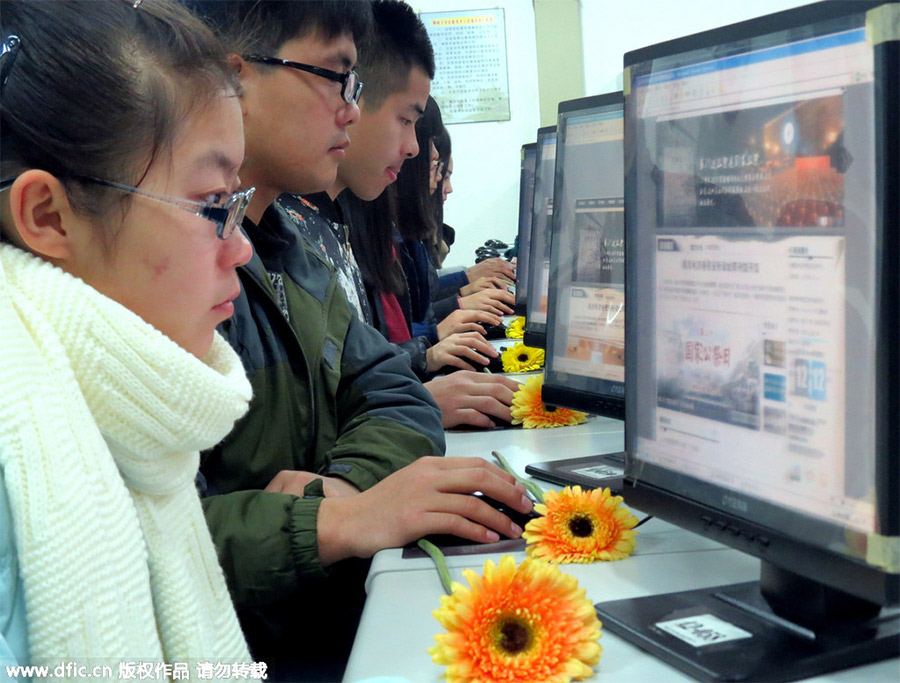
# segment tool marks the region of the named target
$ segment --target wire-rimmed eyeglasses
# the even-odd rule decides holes
[[[175,206],[194,215],[202,217],[214,223],[216,227],[216,235],[219,239],[226,240],[232,235],[237,226],[242,223],[246,210],[255,191],[254,187],[230,195],[225,201],[217,203],[207,203],[169,196],[114,182],[86,176],[66,176],[74,180],[94,183]],[[0,180],[0,193],[13,185],[15,178]]]
[[[349,104],[358,102],[363,86],[358,74],[353,69],[345,73],[341,73],[320,67],[291,61],[283,59],[255,54],[242,55],[246,61],[286,67],[307,72],[338,83],[342,84],[341,95],[344,101]]]
[[[213,204],[169,196],[114,182],[85,176],[73,176],[75,180],[91,182],[175,206],[194,215],[202,217],[214,223],[216,227],[216,235],[219,239],[226,240],[232,235],[237,226],[241,224],[247,207],[255,191],[254,187],[230,195],[225,201]]]

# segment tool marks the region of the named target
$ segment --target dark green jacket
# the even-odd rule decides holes
[[[291,469],[341,477],[364,490],[421,456],[444,454],[444,441],[439,410],[410,369],[408,358],[385,341],[377,331],[360,321],[343,294],[334,270],[308,248],[288,219],[271,207],[258,226],[246,220],[244,229],[254,246],[253,260],[238,271],[244,291],[235,302],[235,315],[218,329],[239,353],[255,393],[248,413],[220,445],[205,455],[200,468],[208,486],[203,508],[235,601],[239,607],[263,605],[296,591],[302,581],[326,576],[318,557],[316,519],[321,498],[268,493],[261,491],[280,470]]]

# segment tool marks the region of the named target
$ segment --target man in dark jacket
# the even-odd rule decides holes
[[[243,227],[255,249],[254,259],[239,271],[244,293],[235,301],[235,316],[220,329],[242,357],[255,393],[250,410],[224,442],[204,457],[201,469],[209,488],[203,507],[254,655],[269,662],[272,678],[326,680],[339,678],[351,645],[363,593],[364,569],[355,568],[353,558],[366,558],[383,548],[400,546],[429,533],[453,533],[481,541],[520,534],[508,518],[464,493],[480,490],[523,511],[530,507],[512,477],[479,459],[433,458],[444,451],[440,412],[410,369],[408,360],[359,319],[342,292],[333,269],[304,244],[290,221],[271,204],[281,194],[321,191],[330,186],[349,140],[347,129],[359,118],[355,43],[370,29],[370,5],[356,1],[291,2],[244,0],[228,2],[188,2],[226,40],[243,87],[246,161],[240,172],[243,184],[257,188]],[[425,65],[412,61],[405,77],[411,97],[423,107],[434,69],[429,43]]]

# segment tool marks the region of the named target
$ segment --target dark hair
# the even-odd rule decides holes
[[[446,127],[442,127],[442,129],[435,135],[433,140],[438,152],[440,161],[446,166],[452,153],[451,139]]]
[[[327,41],[349,33],[357,44],[365,39],[372,25],[372,16],[369,0],[181,0],[186,5],[206,22],[220,36],[229,52],[239,54],[257,53],[267,56],[275,56],[287,41],[312,35],[317,35]]]
[[[380,291],[397,295],[403,294],[407,288],[405,276],[401,265],[395,255],[395,239],[396,231],[394,219],[396,212],[396,194],[390,185],[379,197],[372,201],[361,200],[348,189],[343,191],[337,199],[349,228],[351,246],[366,285]]]
[[[394,187],[397,193],[397,227],[402,238],[406,240],[421,240],[431,247],[440,231],[434,215],[430,186],[431,160],[431,146],[433,138],[444,128],[439,108],[435,100],[430,95],[423,115],[416,124],[416,135],[419,148],[418,155],[404,162]]]
[[[53,2],[3,0],[0,36],[18,35],[22,42],[0,97],[0,136],[2,140],[1,175],[6,180],[31,167],[48,171],[63,181],[74,210],[95,222],[127,208],[130,196],[93,183],[76,181],[74,176],[88,176],[137,186],[155,159],[169,149],[185,117],[194,107],[205,105],[225,88],[237,89],[237,80],[219,40],[200,22],[173,0],[144,1],[137,10],[123,0],[57,0]],[[111,241],[108,227],[97,234],[106,247]]]
[[[432,45],[424,25],[409,5],[401,0],[374,0],[372,7],[374,26],[369,38],[360,45],[358,70],[365,85],[361,104],[367,111],[377,111],[391,94],[405,90],[408,86],[411,69],[419,67],[433,80],[435,71],[434,56]]]
[[[434,138],[433,141],[438,152],[439,160],[442,164],[444,170],[441,179],[438,183],[437,188],[431,198],[432,208],[436,221],[439,226],[443,226],[443,186],[449,170],[449,163],[452,152],[451,138],[445,126]]]

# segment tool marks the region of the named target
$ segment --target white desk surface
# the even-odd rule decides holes
[[[417,683],[439,683],[445,668],[433,664],[427,651],[442,628],[430,613],[439,607],[443,591],[436,571],[379,572],[373,579],[344,679],[348,683],[378,676],[391,676]],[[758,579],[759,561],[737,551],[725,548],[665,554],[637,554],[619,562],[561,566],[563,570],[575,576],[593,602]],[[604,631],[601,641],[603,654],[592,681],[691,681],[686,675],[609,632]],[[900,663],[896,659],[809,680],[822,681],[881,681],[895,683],[900,677]],[[450,568],[451,578],[464,583],[460,569]]]
[[[728,550],[726,546],[658,519],[652,519],[638,529],[637,545],[632,557],[641,557],[653,555],[687,554],[705,551],[719,551]],[[392,549],[380,552],[374,557],[367,581],[367,590],[370,594],[375,578],[382,573],[419,571],[436,572],[432,560],[427,557],[403,559],[401,549]],[[513,554],[519,563],[526,553],[504,550],[502,541],[497,544],[484,544],[482,553],[476,554],[449,555],[445,558],[453,580],[462,580],[461,570],[465,568],[481,568],[487,559],[492,559],[496,565],[504,554]],[[590,567],[598,567],[608,563],[597,563],[585,565],[569,565],[566,570],[581,581],[583,573],[587,578],[593,577]],[[750,558],[755,564],[755,575],[748,580],[759,579],[759,562]],[[639,520],[643,517],[642,513],[634,511]],[[737,579],[730,581],[726,579],[723,583],[736,582]]]
[[[402,559],[400,550],[384,550],[375,555],[367,582],[368,597],[344,679],[346,683],[382,676],[418,683],[439,682],[445,668],[433,664],[427,651],[441,627],[430,613],[439,607],[443,588],[430,559]],[[759,560],[659,520],[653,519],[640,528],[634,555],[618,562],[560,566],[562,570],[576,577],[592,602],[633,597],[755,580],[759,578]],[[492,449],[500,451],[519,474],[524,476],[525,464],[623,450],[623,422],[596,417],[577,427],[536,430],[453,431],[447,434],[447,455],[490,458]],[[683,681],[691,678],[605,630],[601,640],[603,655],[592,680],[633,681]],[[900,660],[896,659],[812,679],[816,681],[900,681]],[[480,572],[487,558],[497,563],[504,552],[447,557],[451,578],[466,585],[461,571],[468,567]],[[513,553],[519,563],[525,556],[524,552]],[[552,485],[538,482],[547,489]]]
[[[495,449],[503,454],[518,474],[525,477],[524,466],[533,462],[584,456],[601,453],[622,451],[624,446],[623,421],[600,417],[590,417],[586,422],[576,426],[545,429],[529,429],[517,428],[486,430],[468,430],[462,427],[447,431],[447,456],[478,456],[494,462],[490,452]]]

